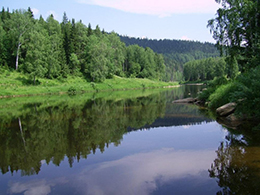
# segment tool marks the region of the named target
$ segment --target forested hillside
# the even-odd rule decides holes
[[[30,8],[27,10],[15,10],[12,12],[3,8],[0,14],[0,70],[14,70],[24,73],[30,77],[35,84],[38,78],[46,78],[50,79],[57,78],[65,78],[70,75],[78,77],[83,77],[90,81],[99,82],[116,75],[123,77],[127,77],[148,78],[154,80],[165,80],[165,68],[163,55],[155,53],[151,48],[143,48],[136,45],[126,47],[115,32],[109,33],[100,30],[99,26],[92,30],[90,23],[87,27],[80,21],[76,22],[75,19],[69,20],[65,12],[61,24],[51,14],[45,21],[43,17],[35,19]]]
[[[183,65],[187,62],[195,60],[208,58],[211,57],[218,57],[219,53],[217,49],[214,44],[207,42],[203,43],[195,41],[173,40],[166,40],[168,39],[160,40],[145,39],[126,37],[128,36],[120,36],[121,40],[127,44],[125,45],[132,45],[136,44],[144,48],[148,47],[152,49],[153,51],[158,53],[163,54],[165,62],[166,68],[166,73],[165,80],[180,80],[182,75],[183,69]]]

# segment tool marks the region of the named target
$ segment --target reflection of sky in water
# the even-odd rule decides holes
[[[215,151],[223,138],[225,133],[216,122],[211,123],[186,127],[173,127],[155,128],[148,131],[137,131],[126,134],[121,144],[117,147],[112,145],[108,147],[102,155],[99,151],[94,155],[89,155],[87,159],[83,159],[78,163],[73,163],[73,168],[69,168],[69,164],[65,161],[58,167],[52,165],[48,165],[43,162],[42,169],[38,175],[29,177],[23,177],[21,183],[19,173],[11,177],[4,175],[9,186],[8,193],[13,194],[19,193],[28,195],[41,194],[136,194],[215,194],[219,189],[214,179],[210,179],[208,175],[208,170],[216,155]]]

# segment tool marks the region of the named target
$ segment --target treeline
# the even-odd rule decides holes
[[[98,25],[95,29],[91,29],[91,25],[85,26],[82,21],[76,22],[75,19],[69,20],[65,12],[61,24],[51,15],[45,21],[41,15],[39,19],[34,19],[31,9],[25,10],[16,10],[12,12],[3,8],[0,14],[0,67],[11,70],[15,69],[21,72],[28,74],[34,81],[39,77],[49,78],[49,79],[66,77],[69,75],[85,77],[89,81],[99,82],[114,75],[125,77],[130,77],[147,78],[157,80],[163,80],[165,76],[165,68],[163,56],[154,52],[149,48],[143,48],[136,45],[126,47],[125,43],[122,42],[117,34],[113,32],[109,33],[100,30]]]
[[[182,80],[183,65],[188,62],[195,60],[208,58],[213,57],[218,57],[219,53],[217,49],[214,44],[207,42],[203,43],[196,41],[174,40],[170,40],[166,39],[162,40],[154,40],[145,38],[143,39],[124,36],[120,36],[121,40],[127,44],[125,45],[131,45],[136,44],[144,48],[149,47],[154,51],[158,53],[163,54],[165,62],[166,69],[165,80]]]
[[[228,75],[228,69],[227,64],[225,58],[221,57],[217,57],[219,58],[210,58],[198,60],[195,60],[185,63],[184,66],[183,74],[186,81],[196,81],[200,80],[203,81],[208,80],[212,80],[216,77],[220,77]]]

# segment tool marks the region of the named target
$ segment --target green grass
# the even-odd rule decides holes
[[[107,79],[102,83],[98,83],[88,82],[84,79],[79,77],[71,77],[59,79],[37,79],[37,85],[34,85],[31,80],[25,75],[20,73],[1,70],[0,77],[0,96],[3,97],[27,96],[34,95],[59,94],[68,93],[68,90],[74,94],[89,92],[108,91],[125,90],[151,88],[160,88],[170,86],[175,86],[179,84],[177,82],[173,83],[169,83],[149,80],[150,79],[125,78],[115,76],[111,79]]]

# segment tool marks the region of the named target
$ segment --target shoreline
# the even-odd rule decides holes
[[[82,90],[74,93],[73,95],[88,93],[108,92],[119,91],[129,91],[134,90],[151,89],[163,89],[179,87],[182,85],[170,85],[168,86],[151,87],[139,88],[132,88],[114,89],[104,89],[98,90],[100,89],[86,90],[87,91]],[[58,95],[63,95],[65,94],[70,95],[68,91],[60,91],[58,92],[40,93],[31,94],[27,94],[11,95],[0,95],[0,99],[16,98],[23,97],[43,96]]]

